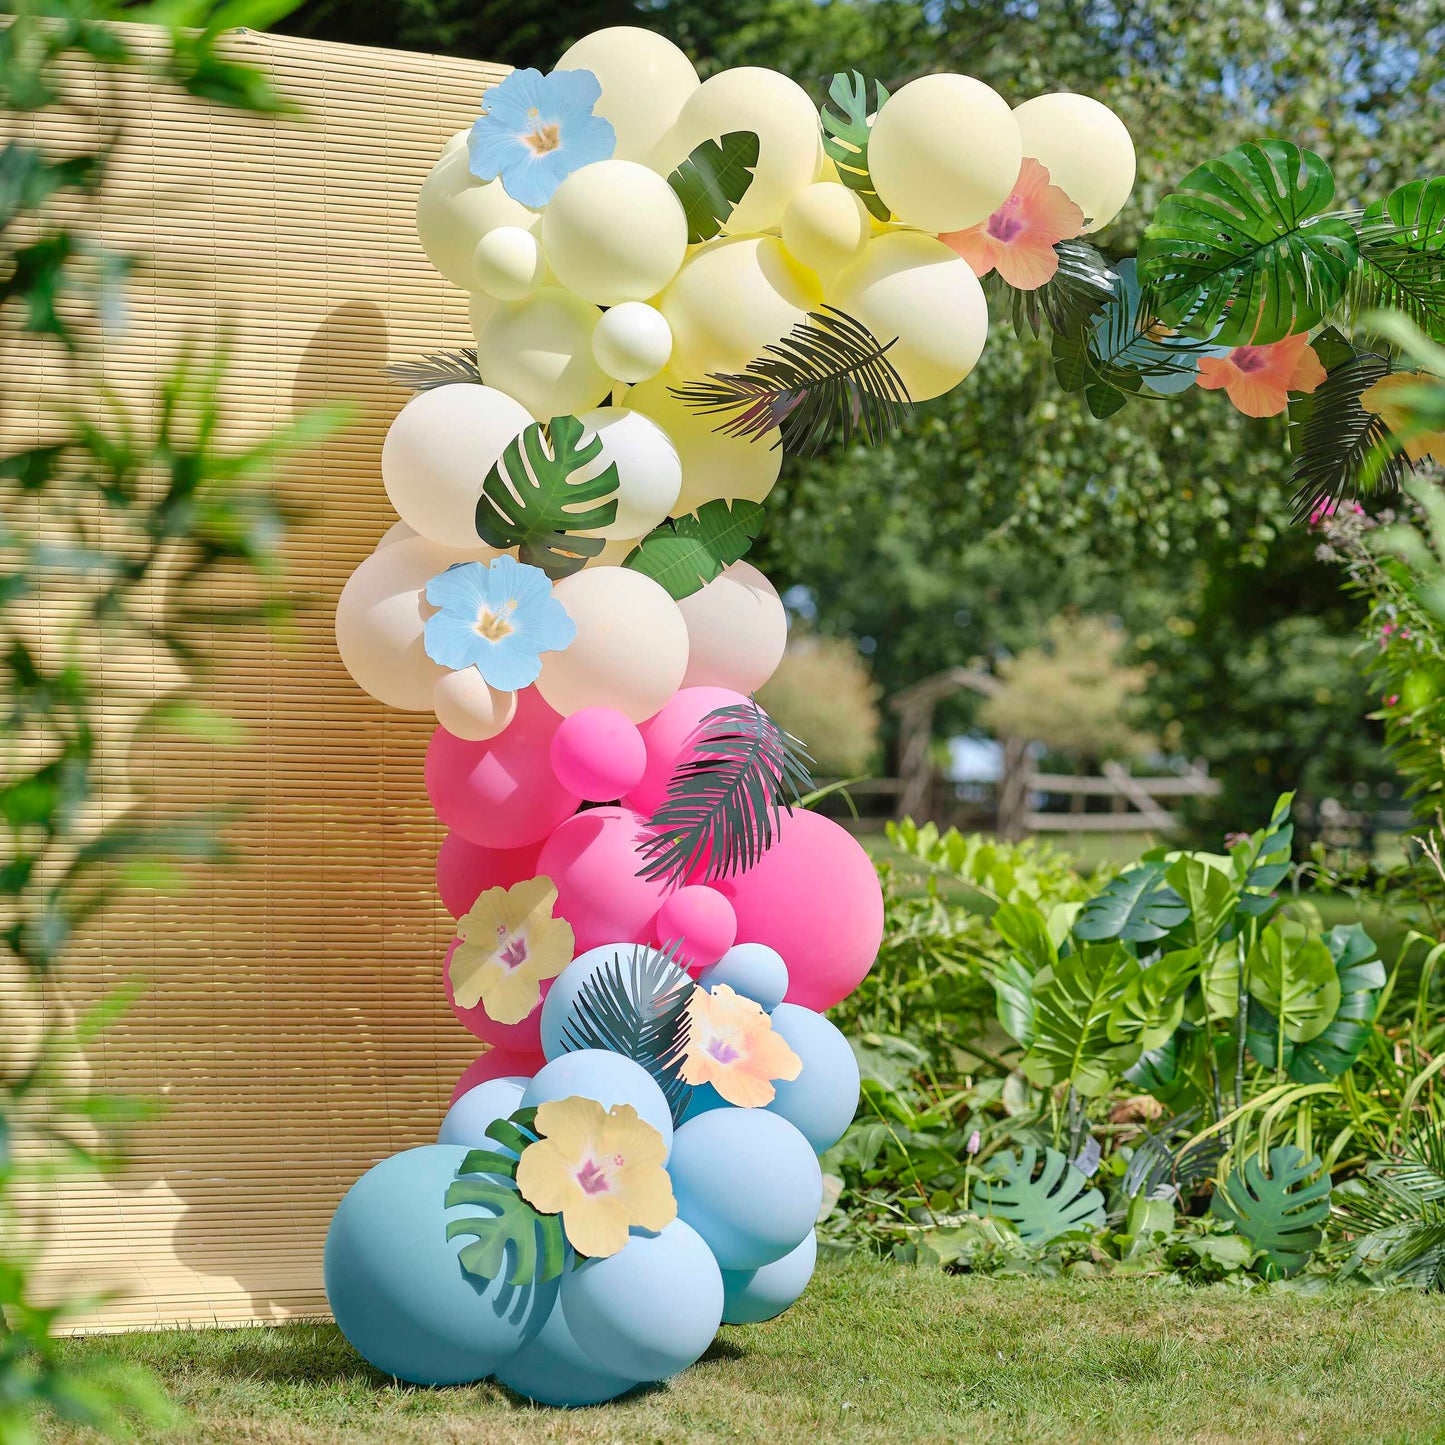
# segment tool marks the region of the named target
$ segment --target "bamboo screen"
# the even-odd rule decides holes
[[[187,892],[121,905],[71,951],[62,977],[77,1008],[130,979],[145,984],[143,999],[83,1062],[96,1086],[161,1102],[122,1175],[105,1183],[69,1178],[32,1206],[53,1221],[48,1283],[122,1292],[81,1323],[93,1328],[278,1319],[326,1311],[320,1268],[326,1225],[340,1195],[375,1160],[433,1138],[453,1083],[479,1048],[450,1016],[438,967],[451,931],[435,896],[433,865],[440,836],[423,788],[422,765],[431,716],[388,712],[354,688],[334,653],[331,612],[346,577],[395,519],[379,480],[383,433],[406,396],[380,374],[385,363],[468,342],[464,299],[428,266],[413,232],[414,196],[447,137],[474,119],[481,91],[506,71],[481,64],[240,32],[228,42],[234,55],[267,65],[302,117],[264,120],[202,106],[131,77],[119,89],[124,141],[98,215],[102,240],[152,259],[129,289],[126,332],[104,344],[104,377],[138,407],[184,338],[229,332],[233,363],[223,397],[239,440],[264,433],[302,409],[342,397],[356,404],[350,426],[287,470],[286,494],[305,517],[284,548],[289,588],[301,609],[288,634],[229,631],[204,640],[218,659],[201,700],[239,718],[248,736],[234,750],[164,739],[131,743],[106,798],[116,808],[144,790],[199,809],[238,799],[246,809],[229,834],[237,865],[203,872]],[[0,382],[9,444],[40,436],[58,376],[38,355]],[[118,736],[172,680],[144,657],[106,659]],[[56,111],[37,121],[38,135],[61,146],[79,139],[75,121]],[[70,77],[78,100],[98,103],[95,80],[77,69]]]

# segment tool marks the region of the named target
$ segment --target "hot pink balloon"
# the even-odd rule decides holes
[[[641,725],[640,730],[646,749],[646,769],[640,781],[625,798],[627,804],[645,817],[651,817],[666,797],[668,785],[675,765],[705,717],[720,708],[747,704],[749,700],[742,694],[718,687],[696,687],[680,689],[660,711]]]
[[[719,881],[715,886],[732,900],[737,919],[737,941],[764,943],[777,951],[787,964],[789,983],[785,1001],[821,1011],[835,1005],[855,989],[875,961],[883,930],[883,901],[878,877],[866,852],[844,828],[820,814],[799,808],[782,816],[773,845],[749,871]]]
[[[541,1048],[541,1002],[519,1023],[503,1024],[491,1019],[482,1003],[470,1008],[460,1007],[455,1000],[450,973],[451,958],[461,940],[454,939],[448,950],[444,964],[444,974],[447,1000],[456,1018],[475,1036],[499,1049],[517,1052],[539,1052]],[[539,987],[544,999],[552,980],[545,980]]]
[[[507,887],[536,876],[540,841],[514,849],[501,850],[485,848],[470,841],[459,833],[447,833],[438,852],[436,872],[438,891],[445,906],[453,918],[459,918],[470,909],[482,891],[495,887]]]
[[[551,768],[550,746],[560,718],[531,687],[519,691],[516,716],[499,736],[482,742],[462,741],[439,726],[429,745],[425,766],[426,788],[442,824],[474,843],[493,849],[514,849],[540,840],[577,809],[579,797],[565,789]]]
[[[641,780],[647,763],[647,751],[639,728],[621,712],[607,706],[586,707],[564,718],[552,738],[550,756],[554,772],[564,787],[584,799],[598,802],[620,799]]]
[[[448,1108],[471,1089],[494,1078],[511,1077],[533,1077],[547,1062],[544,1055],[493,1048],[480,1055],[461,1075],[449,1101]]]
[[[736,914],[730,901],[714,888],[694,885],[680,888],[664,900],[658,911],[654,925],[654,941],[661,947],[676,946],[676,959],[682,966],[695,971],[717,962],[735,943],[738,927]]]

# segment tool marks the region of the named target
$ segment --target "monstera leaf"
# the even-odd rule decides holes
[[[1225,346],[1271,343],[1314,326],[1344,295],[1357,259],[1356,232],[1346,219],[1323,214],[1334,196],[1334,180],[1327,164],[1317,155],[1282,140],[1244,144],[1194,169],[1158,207],[1139,248],[1139,269],[1161,319]]]
[[[725,133],[720,140],[709,139],[700,143],[668,177],[668,182],[683,207],[687,220],[689,244],[696,244],[716,237],[748,189],[759,159],[760,139],[752,130]]]
[[[1102,1194],[1089,1186],[1088,1178],[1061,1153],[1051,1148],[1044,1149],[1042,1166],[1036,1179],[1034,1175],[1039,1150],[1031,1146],[1023,1148],[1018,1156],[1009,1150],[990,1161],[988,1178],[979,1184],[979,1195],[989,1215],[1010,1221],[1026,1244],[1042,1246],[1067,1234],[1099,1228],[1106,1220]]]
[[[1211,1201],[1211,1213],[1231,1224],[1237,1232],[1264,1253],[1260,1269],[1266,1278],[1283,1278],[1299,1273],[1323,1239],[1322,1224],[1329,1217],[1331,1185],[1328,1174],[1320,1174],[1320,1161],[1316,1156],[1306,1160],[1301,1149],[1291,1145],[1277,1147],[1269,1151],[1269,1174],[1265,1173],[1256,1154],[1248,1155],[1241,1168],[1222,1179]]]
[[[1197,947],[1169,952],[1143,968],[1127,983],[1111,1009],[1107,1025],[1108,1036],[1112,1042],[1136,1045],[1143,1052],[1150,1052],[1161,1047],[1172,1038],[1182,1019],[1186,991],[1200,970],[1200,952]]]
[[[1086,904],[1073,929],[1075,937],[1092,942],[1119,939],[1132,943],[1148,943],[1162,938],[1187,917],[1187,905],[1165,881],[1166,864],[1159,862],[1147,862],[1129,870],[1114,879]]]
[[[596,434],[583,444],[584,424],[575,416],[554,417],[546,431],[535,422],[511,440],[487,476],[476,510],[476,532],[488,545],[504,550],[517,547],[519,560],[541,568],[554,580],[578,570],[606,544],[603,538],[571,535],[608,526],[616,517],[619,479],[615,462],[597,470],[593,467],[604,447]]]
[[[887,222],[892,218],[889,209],[877,194],[869,173],[867,156],[870,132],[869,111],[879,112],[890,96],[882,82],[873,82],[873,96],[870,104],[868,81],[857,70],[834,74],[828,90],[829,103],[821,111],[824,150],[833,161],[844,185],[855,192],[868,210],[877,220]]]
[[[765,509],[756,501],[715,499],[702,504],[696,512],[665,522],[645,537],[622,564],[649,576],[679,600],[696,592],[745,555],[761,529]]]
[[[1236,888],[1228,874],[1196,857],[1185,856],[1168,865],[1165,875],[1166,882],[1182,900],[1187,911],[1187,919],[1180,922],[1179,929],[1197,948],[1207,948],[1230,921],[1237,904]]]
[[[1262,930],[1245,960],[1246,986],[1253,1001],[1277,1019],[1285,1040],[1301,1045],[1321,1035],[1336,1015],[1341,999],[1341,983],[1331,954],[1322,939],[1290,921],[1273,922]],[[1278,1059],[1266,1061],[1266,1066],[1278,1066]]]
[[[1137,1041],[1118,1042],[1110,1037],[1109,1026],[1116,1000],[1141,972],[1139,961],[1118,943],[1085,947],[1059,959],[1048,979],[1034,986],[1033,1041],[1020,1066],[1028,1080],[1041,1088],[1068,1081],[1084,1097],[1099,1096],[1137,1059],[1141,1051]]]

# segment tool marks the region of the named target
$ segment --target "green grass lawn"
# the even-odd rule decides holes
[[[447,1443],[769,1441],[774,1442],[1245,1442],[1249,1445],[1445,1442],[1445,1297],[1339,1291],[1319,1297],[1088,1279],[1050,1282],[953,1277],[888,1264],[825,1264],[802,1301],[778,1321],[723,1331],[704,1360],[674,1382],[576,1413],[539,1409],[492,1385],[436,1390],[398,1387],[361,1363],[329,1324],[145,1334],[73,1343],[77,1353],[107,1352],[154,1367],[181,1409],[178,1424],[155,1441],[319,1445],[323,1442]],[[90,1439],[85,1433],[54,1426],[42,1438],[60,1443]]]

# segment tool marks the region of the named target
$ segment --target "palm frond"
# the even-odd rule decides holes
[[[1345,1266],[1346,1272],[1362,1272],[1379,1279],[1430,1289],[1445,1289],[1445,1126],[1437,1124],[1406,1139],[1399,1158],[1371,1163],[1364,1176],[1340,1194],[1335,1211],[1337,1222],[1353,1236]]]
[[[1445,342],[1445,251],[1424,252],[1399,242],[1386,241],[1361,244],[1358,267],[1352,274],[1340,309],[1356,324],[1373,312],[1392,311],[1403,313],[1431,339]]]
[[[674,766],[666,797],[648,824],[654,836],[642,847],[645,863],[638,876],[676,884],[698,872],[700,881],[711,881],[750,869],[773,843],[781,812],[798,804],[813,787],[808,754],[799,740],[779,728],[754,702],[717,709],[704,718],[689,740],[687,755]]]
[[[1086,324],[1113,296],[1117,277],[1109,261],[1091,243],[1081,238],[1057,242],[1053,248],[1060,262],[1055,276],[1043,286],[1031,291],[1018,290],[1005,286],[1009,299],[1012,324],[1016,333],[1022,335],[1026,326],[1037,340],[1046,325],[1052,332],[1082,332]]]
[[[386,376],[415,393],[455,383],[480,384],[476,347],[429,354],[420,361],[392,363],[384,368]]]
[[[1171,1117],[1135,1142],[1123,1183],[1124,1196],[1131,1199],[1141,1194],[1147,1197],[1185,1197],[1212,1173],[1224,1151],[1223,1142],[1216,1137],[1191,1142],[1203,1108],[1197,1107]]]
[[[712,373],[707,381],[669,388],[673,397],[700,415],[726,417],[715,425],[715,430],[756,441],[778,428],[783,449],[794,454],[814,455],[831,439],[845,445],[857,434],[870,444],[902,426],[912,406],[905,385],[886,354],[897,340],[880,341],[861,322],[827,305],[796,325],[786,338],[769,346],[740,373]]]

